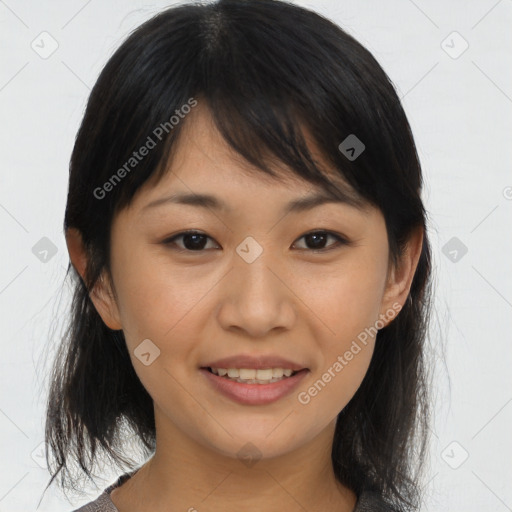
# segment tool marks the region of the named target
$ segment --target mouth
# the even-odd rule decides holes
[[[309,371],[305,368],[300,370],[295,370],[279,368],[250,369],[246,368],[242,369],[226,368],[203,367],[200,369],[205,370],[214,375],[236,382],[244,384],[257,384],[262,385],[269,384],[293,377],[299,373]]]
[[[245,369],[226,369],[211,367],[201,367],[200,372],[205,378],[207,383],[211,389],[234,402],[245,405],[263,405],[273,403],[293,392],[310,371],[306,368],[295,370],[287,369],[285,375],[285,370],[281,368]]]

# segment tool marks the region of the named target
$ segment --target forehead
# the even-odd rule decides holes
[[[258,194],[263,202],[268,203],[273,197],[285,199],[287,195],[296,198],[302,195],[310,196],[315,192],[334,198],[333,193],[318,184],[313,184],[300,176],[276,158],[269,156],[265,158],[265,162],[275,175],[270,175],[247,161],[229,145],[218,130],[207,106],[200,103],[187,117],[162,177],[146,185],[140,195],[139,207],[158,200],[164,192],[178,192],[181,196],[206,195],[208,191],[215,195],[225,197],[227,201],[235,196],[242,194]],[[341,175],[329,166],[318,150],[311,136],[305,131],[304,136],[316,165],[323,171],[336,186],[339,191],[337,195],[341,201],[365,211],[370,205],[345,181]],[[204,197],[203,203],[211,206],[226,207],[226,201],[221,205]],[[190,197],[181,202],[189,205],[200,201]]]

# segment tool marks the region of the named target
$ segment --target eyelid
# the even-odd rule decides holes
[[[311,253],[326,253],[330,251],[345,245],[351,245],[348,239],[342,235],[332,231],[324,229],[314,229],[303,234],[296,240],[299,240],[309,235],[316,234],[321,234],[332,237],[336,239],[336,243],[330,245],[323,249],[314,249],[302,248],[298,250],[305,251]]]
[[[186,235],[200,235],[204,236],[209,239],[212,240],[218,245],[212,237],[203,232],[196,230],[185,230],[178,233],[164,239],[161,243],[164,245],[175,245],[174,240],[182,237]],[[198,253],[205,252],[205,250],[193,251],[187,249],[183,249],[179,247],[175,249],[179,252],[183,252],[192,253],[196,252]]]
[[[309,235],[316,234],[322,234],[327,236],[331,236],[336,239],[336,243],[322,249],[315,249],[301,248],[297,250],[313,253],[326,253],[329,251],[345,245],[350,245],[351,243],[346,237],[336,232],[325,229],[315,229],[307,232],[298,237],[296,240],[299,240]],[[194,235],[192,234],[202,235],[218,244],[212,237],[203,232],[196,230],[185,230],[164,239],[161,243],[165,245],[174,245],[174,240],[186,235]],[[185,249],[179,247],[174,250],[187,253],[199,253],[204,252],[208,249],[204,249],[196,251]]]

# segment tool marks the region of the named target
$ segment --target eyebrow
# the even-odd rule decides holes
[[[365,211],[365,203],[361,198],[357,197],[350,193],[341,191],[339,196],[330,195],[322,192],[315,193],[298,199],[292,200],[283,207],[282,214],[297,213],[307,211],[324,204],[332,203],[345,204],[361,211]],[[209,194],[195,193],[176,193],[171,195],[156,199],[145,205],[141,210],[144,211],[168,204],[181,204],[216,210],[221,210],[227,212],[231,212],[232,208],[220,198]]]

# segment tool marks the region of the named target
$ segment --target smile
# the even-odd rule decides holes
[[[209,367],[200,369],[201,374],[205,376],[209,385],[213,390],[238,403],[248,405],[262,405],[274,402],[290,394],[299,384],[309,371],[308,369],[297,371],[279,368],[257,369],[237,369],[233,368],[227,369]]]

